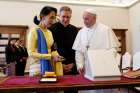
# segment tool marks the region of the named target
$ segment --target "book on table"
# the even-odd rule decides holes
[[[88,50],[87,53],[86,61],[85,66],[85,75],[84,75],[87,79],[94,80],[116,80],[120,79],[121,74],[117,63],[116,60],[114,52],[111,50],[99,49],[101,50]]]
[[[133,79],[138,78],[140,78],[140,69],[136,70],[130,71],[123,73],[124,78],[125,77],[130,78],[135,78]]]

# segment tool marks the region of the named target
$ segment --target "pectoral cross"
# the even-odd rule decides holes
[[[88,50],[90,46],[88,45],[86,46],[87,50]]]

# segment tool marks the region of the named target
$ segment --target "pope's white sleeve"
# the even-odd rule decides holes
[[[76,61],[77,69],[82,69],[84,65],[84,54],[82,52],[78,51],[76,51],[76,53],[75,57]]]

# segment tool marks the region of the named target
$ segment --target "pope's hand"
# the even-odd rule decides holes
[[[84,74],[84,69],[83,68],[79,68],[78,70],[79,74]]]

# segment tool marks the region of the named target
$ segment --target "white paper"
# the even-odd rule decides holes
[[[133,70],[137,70],[140,69],[140,52],[136,52],[138,53],[134,54],[133,59]]]
[[[128,67],[131,67],[131,56],[127,51],[122,57],[122,69],[124,69]]]

